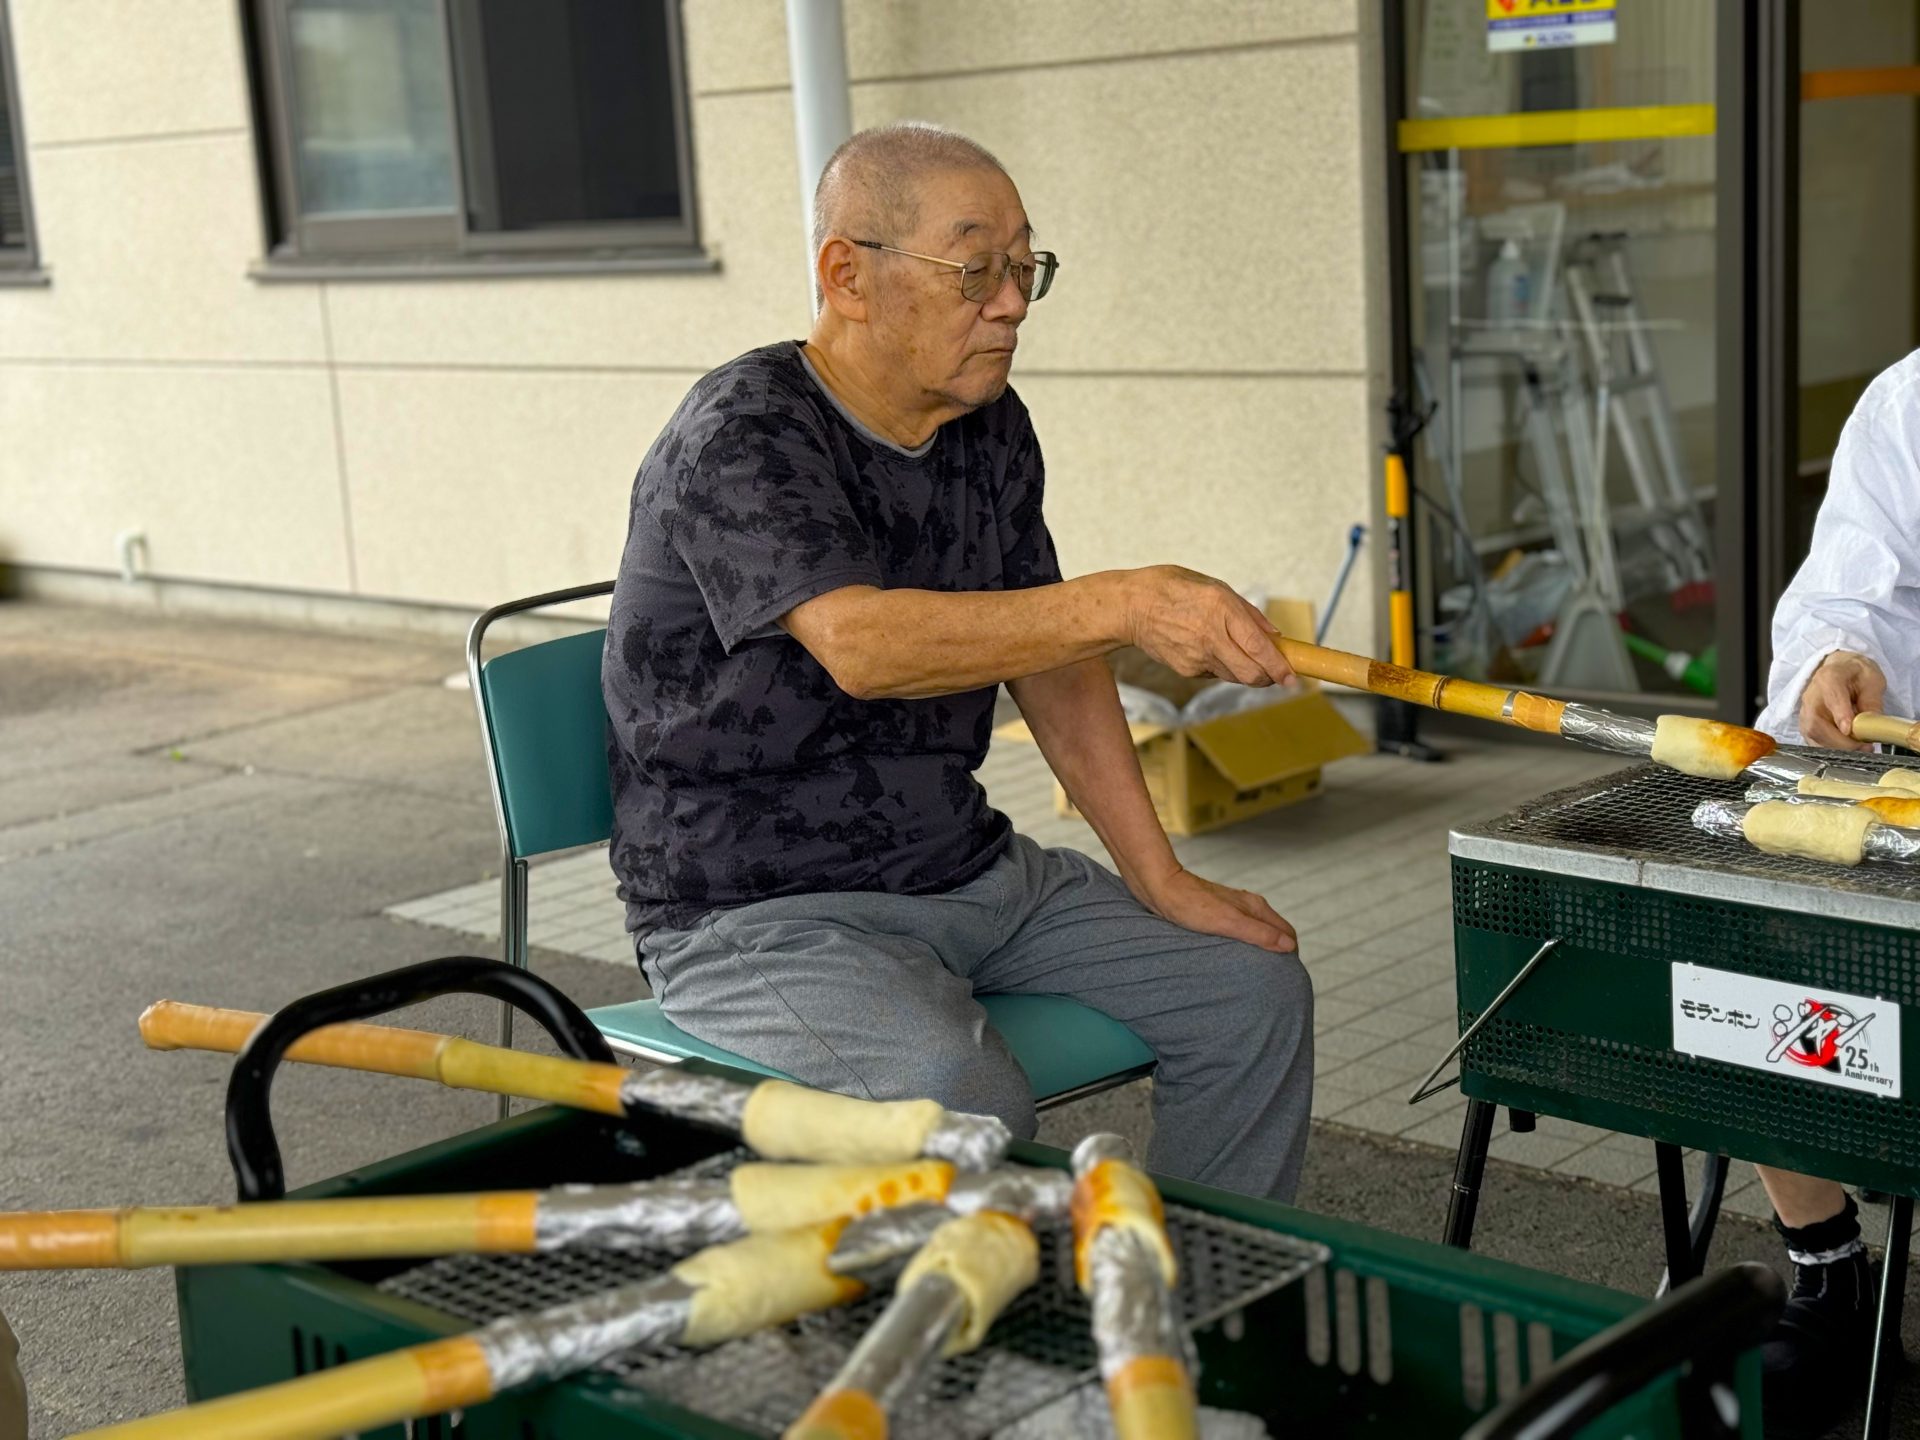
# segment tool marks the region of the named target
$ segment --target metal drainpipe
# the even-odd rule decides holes
[[[841,0],[785,0],[802,206],[808,295],[814,294],[814,257],[811,241],[812,203],[818,180],[833,151],[852,133]]]

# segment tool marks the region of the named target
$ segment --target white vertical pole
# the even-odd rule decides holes
[[[820,175],[834,150],[852,133],[841,0],[786,0],[786,12],[806,255],[807,289],[812,296],[814,256],[810,238],[812,202]]]

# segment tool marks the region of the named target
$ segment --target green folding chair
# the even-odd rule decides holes
[[[526,646],[482,661],[487,630],[504,617],[611,593],[611,581],[511,601],[487,610],[474,622],[467,639],[468,674],[481,724],[501,845],[501,957],[512,966],[528,967],[528,861],[543,854],[605,841],[612,832],[612,808],[606,759],[607,719],[600,682],[605,628]],[[1043,995],[991,995],[981,1002],[1030,1079],[1037,1107],[1050,1108],[1150,1073],[1156,1061],[1150,1049],[1122,1023],[1066,997]],[[791,1078],[689,1035],[668,1021],[656,1000],[646,999],[587,1011],[616,1052],[658,1063],[674,1063],[695,1056],[778,1078]],[[511,1044],[513,1016],[510,1006],[503,1012],[501,1044]]]

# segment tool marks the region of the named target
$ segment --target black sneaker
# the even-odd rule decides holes
[[[1827,1264],[1795,1264],[1793,1288],[1780,1321],[1762,1347],[1764,1433],[1768,1440],[1816,1440],[1841,1423],[1865,1396],[1873,1340],[1875,1309],[1874,1269],[1864,1250]]]

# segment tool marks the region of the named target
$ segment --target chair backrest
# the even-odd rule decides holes
[[[607,759],[607,718],[601,686],[601,664],[606,632],[603,628],[502,653],[480,667],[480,700],[508,848],[517,859],[608,839],[613,819]]]

